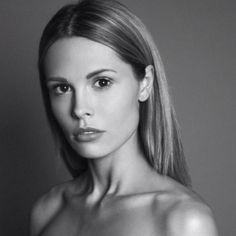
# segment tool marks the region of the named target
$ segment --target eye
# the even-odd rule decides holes
[[[95,85],[95,87],[101,88],[105,88],[111,86],[112,83],[110,79],[106,77],[102,77],[98,79],[97,79],[94,85]]]
[[[72,90],[69,84],[57,84],[53,86],[52,89],[54,93],[59,95],[67,93],[71,91]]]

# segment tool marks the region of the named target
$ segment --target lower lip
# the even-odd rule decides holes
[[[95,140],[101,137],[103,133],[104,132],[94,132],[92,133],[88,133],[78,134],[74,135],[74,139],[79,142],[90,142]]]

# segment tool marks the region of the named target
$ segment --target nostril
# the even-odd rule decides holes
[[[72,111],[72,117],[78,119],[84,119],[84,117],[89,117],[93,115],[93,112],[92,111],[84,110],[80,110],[82,109],[78,110],[74,109]]]
[[[94,113],[93,109],[89,106],[87,105],[89,104],[82,103],[84,104],[80,103],[81,104],[75,103],[73,107],[72,108],[72,117],[78,119],[83,119],[85,117],[89,117],[93,115]]]

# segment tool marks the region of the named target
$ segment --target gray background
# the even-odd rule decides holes
[[[236,6],[235,0],[207,0],[203,1],[175,0],[123,0],[146,24],[152,33],[157,43],[165,65],[170,87],[181,126],[184,145],[193,182],[194,188],[213,208],[219,228],[220,235],[236,236],[235,221],[236,217],[235,202],[235,166],[236,140],[235,81],[235,74]],[[26,235],[28,226],[28,216],[30,208],[35,200],[52,186],[68,179],[69,176],[64,167],[54,156],[53,144],[47,124],[42,103],[36,66],[38,41],[43,28],[48,20],[56,10],[69,1],[63,0],[50,0],[46,1],[26,0],[1,0],[0,7],[0,77],[1,81],[0,92],[0,184],[1,188],[0,197],[0,234],[6,236],[21,236]]]

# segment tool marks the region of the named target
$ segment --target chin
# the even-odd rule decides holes
[[[106,150],[100,146],[94,147],[88,145],[86,147],[84,146],[77,147],[79,146],[74,147],[74,149],[78,155],[84,158],[89,159],[97,159],[105,157],[110,153],[113,151]]]

